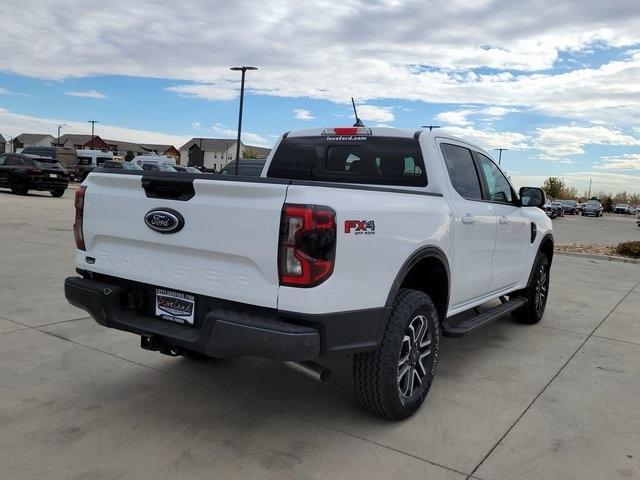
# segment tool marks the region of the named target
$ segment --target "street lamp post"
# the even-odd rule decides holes
[[[507,151],[509,149],[503,148],[497,148],[493,150],[499,151],[499,165],[501,165],[501,159],[502,153],[503,151]]]
[[[94,142],[95,134],[94,136],[95,123],[97,123],[99,122],[95,120],[91,120],[87,122],[90,123],[91,123],[91,149],[93,150],[95,146],[95,140]]]
[[[238,128],[237,135],[236,160],[235,171],[235,175],[238,175],[239,171],[240,152],[241,132],[242,125],[243,105],[244,89],[245,79],[245,75],[247,70],[257,70],[257,67],[245,66],[240,67],[232,67],[231,70],[236,71],[242,71],[241,82],[241,88],[239,110]]]
[[[58,125],[57,130],[57,146],[60,147],[60,129],[68,125],[64,124],[60,124],[62,125]]]

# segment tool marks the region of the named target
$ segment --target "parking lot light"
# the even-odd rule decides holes
[[[247,70],[257,70],[257,67],[247,66],[243,66],[239,67],[231,67],[230,70],[235,71],[242,71],[241,80],[241,88],[239,110],[239,115],[237,136],[236,157],[235,171],[235,175],[238,175],[239,171],[240,153],[241,131],[242,126],[243,104],[245,76]]]

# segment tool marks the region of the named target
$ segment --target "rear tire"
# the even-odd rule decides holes
[[[58,198],[63,196],[65,191],[65,189],[63,188],[58,188],[60,189],[55,189],[50,191],[51,195],[54,197]]]
[[[515,320],[521,323],[528,324],[536,324],[542,319],[548,298],[550,265],[549,258],[543,253],[538,253],[533,269],[533,274],[530,283],[526,289],[520,291],[521,295],[528,299],[527,304],[514,311],[512,315]]]
[[[401,420],[414,414],[425,400],[435,373],[439,356],[440,326],[437,310],[429,296],[416,290],[401,289],[395,299],[389,320],[380,345],[374,350],[354,355],[353,370],[355,392],[362,408],[376,415],[392,420]]]
[[[14,179],[11,183],[11,189],[14,194],[21,195],[27,195],[28,193],[28,186],[26,182],[22,179],[18,178],[19,179]]]

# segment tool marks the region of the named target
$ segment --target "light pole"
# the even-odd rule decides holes
[[[508,149],[504,148],[497,148],[493,150],[499,151],[499,165],[501,165],[501,160],[502,152],[504,151],[508,151]]]
[[[95,146],[94,143],[95,143],[94,140],[95,134],[94,136],[95,123],[97,123],[99,122],[95,120],[91,120],[87,122],[90,123],[91,123],[91,149],[93,150]]]
[[[257,70],[257,67],[245,66],[240,67],[235,67],[229,68],[233,71],[242,71],[241,82],[241,91],[240,96],[239,115],[237,137],[236,160],[235,171],[235,175],[238,175],[239,169],[240,153],[241,131],[242,126],[243,104],[245,78],[246,70]]]
[[[60,147],[60,132],[61,128],[62,128],[68,125],[66,124],[60,124],[62,125],[58,125],[57,130],[57,146]]]

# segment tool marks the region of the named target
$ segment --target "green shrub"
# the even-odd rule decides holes
[[[617,245],[616,250],[619,255],[626,256],[634,258],[640,258],[640,241],[630,241],[628,242],[624,242]]]

